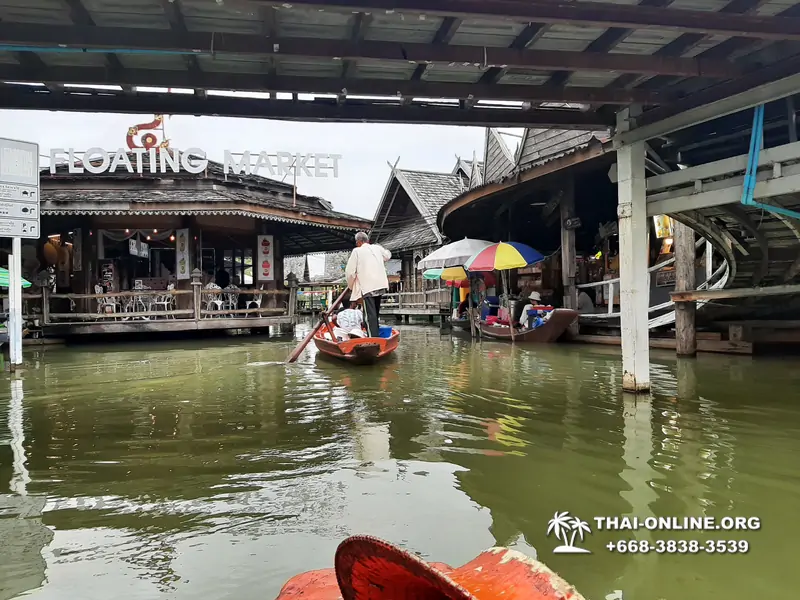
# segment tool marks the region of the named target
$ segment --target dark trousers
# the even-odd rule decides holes
[[[379,326],[378,321],[382,296],[368,296],[363,298],[366,315],[366,320],[368,335],[370,337],[379,337]]]

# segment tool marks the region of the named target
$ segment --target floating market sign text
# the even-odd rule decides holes
[[[96,146],[80,153],[72,149],[55,148],[50,150],[50,173],[56,173],[59,161],[67,160],[69,173],[89,173],[98,174],[123,168],[131,173],[144,173],[146,166],[149,173],[160,174],[184,171],[194,174],[202,173],[207,167],[209,161],[204,150],[190,147],[186,151],[137,148],[119,148],[114,154]],[[339,160],[343,157],[338,154],[294,154],[287,152],[278,152],[274,154],[245,152],[237,153],[225,149],[223,164],[224,174],[238,174],[280,177],[293,175],[324,178],[331,176],[337,179],[339,172]],[[149,160],[143,161],[146,154]],[[78,154],[82,155],[80,159],[76,158]]]

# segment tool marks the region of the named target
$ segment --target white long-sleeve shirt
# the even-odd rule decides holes
[[[348,286],[352,291],[351,300],[357,300],[366,294],[389,287],[385,264],[391,257],[391,252],[377,244],[362,243],[362,245],[353,249],[345,269],[345,273]]]

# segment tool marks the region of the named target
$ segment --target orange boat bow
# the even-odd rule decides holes
[[[427,563],[418,557],[379,539],[366,536],[355,536],[344,541],[337,550],[334,569],[314,571],[293,577],[281,590],[277,600],[292,600],[302,597],[307,600],[585,600],[576,589],[543,564],[516,551],[504,548],[493,548],[484,552],[468,563],[456,569],[442,563]]]

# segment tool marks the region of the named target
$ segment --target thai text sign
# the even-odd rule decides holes
[[[50,173],[56,173],[59,163],[66,158],[69,174],[87,173],[98,174],[124,169],[130,173],[141,173],[162,174],[184,172],[198,175],[207,169],[209,160],[205,151],[199,148],[189,148],[184,151],[172,149],[119,148],[113,153],[98,147],[94,147],[80,153],[73,149],[53,148],[50,152]],[[292,175],[316,178],[338,177],[341,155],[322,153],[296,154],[281,151],[271,155],[266,152],[235,152],[224,150],[223,171],[225,175],[258,175],[270,177],[283,177]]]
[[[176,230],[176,274],[178,280],[186,280],[190,278],[191,267],[189,249],[189,229],[185,228]]]
[[[272,235],[259,235],[257,239],[258,245],[258,261],[256,265],[257,271],[257,281],[274,281],[275,277],[274,272],[274,241]]]
[[[149,245],[136,239],[132,238],[129,241],[129,255],[145,258],[149,258]]]

